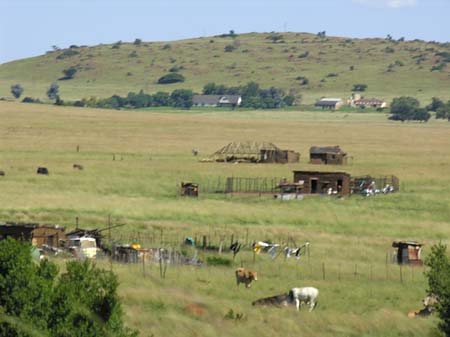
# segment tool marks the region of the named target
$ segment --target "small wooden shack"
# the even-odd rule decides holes
[[[0,240],[6,239],[7,237],[11,237],[17,240],[23,240],[30,241],[33,246],[40,247],[44,245],[51,247],[60,247],[60,241],[65,240],[65,228],[58,225],[52,225],[32,223],[0,223]]]
[[[337,165],[347,165],[347,154],[338,146],[312,146],[310,149],[310,164],[323,164],[328,165],[326,164]]]
[[[423,262],[421,259],[421,251],[423,244],[413,241],[393,241],[392,246],[395,250],[394,255],[395,259],[398,264],[408,264],[418,266],[422,266]]]
[[[325,194],[350,195],[350,184],[351,178],[350,174],[343,172],[330,172],[308,171],[293,171],[294,175],[294,182],[299,182],[303,181],[303,185],[302,192],[305,194]]]

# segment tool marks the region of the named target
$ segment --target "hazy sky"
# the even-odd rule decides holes
[[[233,29],[236,33],[277,31],[308,32],[314,33],[325,30],[328,35],[354,37],[384,37],[389,33],[395,38],[434,40],[444,42],[450,41],[450,0],[226,0],[12,0],[0,0],[0,63],[22,58],[40,55],[51,49],[52,45],[67,47],[72,44],[85,45],[123,41],[134,41],[135,37],[147,41],[163,41],[221,34]]]

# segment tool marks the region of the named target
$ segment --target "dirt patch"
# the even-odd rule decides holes
[[[204,307],[200,304],[195,303],[191,303],[191,304],[186,305],[185,309],[187,313],[188,313],[194,316],[200,317],[204,316],[204,315],[206,311]]]

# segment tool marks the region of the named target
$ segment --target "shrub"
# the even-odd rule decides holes
[[[355,91],[364,92],[367,88],[368,87],[367,84],[354,84],[352,90],[353,91]]]
[[[11,92],[13,96],[17,99],[21,96],[24,90],[23,87],[19,84],[15,84],[11,86]]]
[[[171,49],[171,45],[170,44],[166,44],[162,46],[162,50],[167,50]]]
[[[325,76],[327,77],[338,77],[338,74],[336,73],[330,73]]]
[[[22,101],[24,103],[40,103],[42,102],[38,99],[37,99],[30,97],[26,96],[28,97],[24,97]]]
[[[132,51],[128,56],[129,58],[133,58],[138,57],[138,55],[136,51]]]
[[[47,91],[47,95],[49,99],[53,100],[57,98],[59,94],[59,85],[56,83],[52,83]]]
[[[75,74],[76,74],[77,70],[77,68],[73,66],[70,67],[62,71],[64,75],[63,79],[72,79]]]
[[[141,45],[142,41],[141,39],[137,38],[136,38],[134,42],[132,43],[137,46]]]
[[[170,73],[168,74],[167,74],[158,79],[158,84],[168,84],[180,82],[184,82],[185,81],[185,77],[181,74],[177,73]]]
[[[309,51],[305,51],[305,52],[299,55],[298,58],[307,58],[309,55]]]
[[[391,47],[386,47],[384,50],[385,53],[394,53],[395,51],[395,49]]]
[[[65,50],[56,57],[56,59],[60,60],[74,56],[80,54],[78,51],[71,48],[72,49],[67,49]]]
[[[117,42],[113,44],[111,48],[114,49],[119,49],[121,47],[122,41],[121,40],[117,41]]]
[[[236,48],[234,45],[228,44],[230,45],[226,45],[224,49],[225,52],[231,52],[237,49]]]
[[[232,264],[232,260],[227,258],[225,258],[218,256],[208,256],[206,260],[207,264],[213,266],[218,266],[216,265],[223,266],[231,266]]]

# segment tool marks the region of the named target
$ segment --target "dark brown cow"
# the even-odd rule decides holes
[[[49,173],[48,169],[45,167],[38,167],[37,172],[37,174],[41,174],[48,175]]]
[[[283,307],[287,307],[288,305],[292,305],[292,303],[291,299],[288,294],[280,294],[282,295],[277,295],[260,299],[257,300],[253,302],[252,303],[253,306],[270,306]]]
[[[84,169],[82,165],[78,164],[73,164],[73,168],[75,169],[82,170]]]

